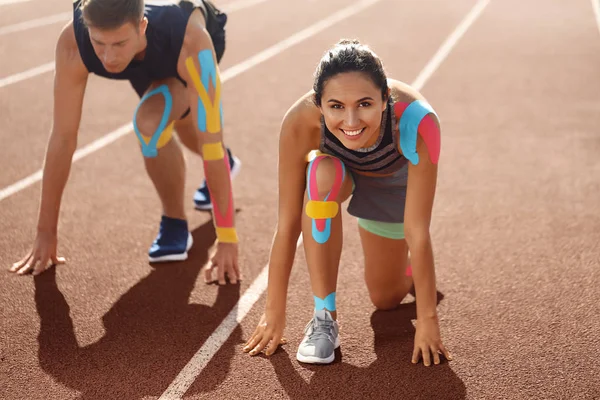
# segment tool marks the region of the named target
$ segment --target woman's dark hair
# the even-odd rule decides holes
[[[367,46],[362,44],[357,40],[342,39],[332,48],[326,52],[319,63],[315,72],[315,77],[313,88],[315,95],[314,101],[317,106],[321,107],[321,100],[325,83],[334,76],[341,73],[350,72],[361,72],[367,75],[381,91],[382,99],[385,100],[388,92],[387,77],[381,61],[377,55]]]
[[[144,0],[82,0],[81,4],[82,16],[85,23],[89,26],[104,30],[116,29],[128,22],[130,22],[137,26],[141,20],[144,14]]]

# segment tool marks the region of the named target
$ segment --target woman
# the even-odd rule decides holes
[[[404,83],[387,78],[380,59],[366,46],[356,41],[342,40],[326,53],[317,67],[313,90],[299,99],[285,115],[281,128],[279,163],[279,208],[278,223],[270,258],[266,311],[244,350],[254,356],[263,350],[270,356],[282,341],[285,322],[287,288],[298,237],[301,231],[315,304],[314,316],[307,326],[297,353],[297,360],[308,363],[331,363],[339,343],[335,296],[339,262],[342,248],[342,222],[338,206],[352,195],[347,211],[357,218],[365,261],[365,279],[372,303],[379,309],[391,309],[397,306],[414,285],[417,299],[417,323],[412,362],[417,363],[421,357],[426,366],[440,363],[440,354],[451,359],[441,340],[436,309],[437,297],[433,255],[429,230],[436,183],[440,141],[439,123],[434,111],[419,93]],[[410,248],[412,268],[407,263]]]

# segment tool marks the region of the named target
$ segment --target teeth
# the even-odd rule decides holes
[[[362,129],[358,129],[360,130],[351,130],[353,131],[346,130],[342,130],[346,135],[351,136],[355,136],[359,134],[364,130]]]

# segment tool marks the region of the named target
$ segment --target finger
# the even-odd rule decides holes
[[[63,257],[57,257],[56,255],[52,255],[51,259],[53,264],[56,265],[61,265],[66,263],[66,259]]]
[[[271,337],[271,335],[264,334],[262,339],[257,346],[255,346],[253,350],[250,353],[250,355],[255,355],[260,353],[266,346],[269,342]]]
[[[205,283],[211,283],[212,281],[212,272],[214,268],[214,265],[211,260],[211,263],[208,265],[207,266],[204,272],[204,279]]]
[[[265,355],[269,356],[273,354],[277,349],[281,342],[281,335],[278,335],[274,336],[270,343],[265,352]]]
[[[237,274],[235,270],[234,264],[230,264],[227,273],[230,280],[230,283],[235,284],[237,284]]]
[[[422,350],[423,364],[426,366],[430,366],[431,364],[431,355],[429,349],[430,348],[423,348]]]
[[[22,268],[28,262],[32,256],[32,252],[29,252],[25,257],[17,262],[13,263],[10,269],[10,272],[15,272]]]
[[[434,347],[431,347],[431,351],[433,355],[433,361],[435,365],[439,365],[440,363],[440,354],[441,354],[440,350]]]
[[[18,275],[22,275],[31,272],[31,271],[35,266],[39,259],[36,257],[32,257],[27,263],[20,268],[17,272]]]
[[[247,352],[251,350],[259,343],[262,338],[262,334],[259,332],[255,332],[252,337],[244,348],[244,351]]]
[[[226,284],[225,275],[225,266],[218,265],[218,281],[219,285],[224,285]]]
[[[440,344],[440,349],[442,352],[442,353],[447,360],[452,361],[452,357],[448,350],[447,350],[443,344]]]
[[[234,262],[234,269],[236,273],[238,280],[242,280],[242,275],[241,275],[239,266],[237,258],[236,259]]]
[[[413,352],[412,358],[412,362],[413,364],[417,364],[419,362],[420,356],[420,348],[417,346],[415,346]]]
[[[40,262],[36,264],[32,271],[32,273],[35,277],[48,269],[48,262],[50,257],[48,255],[44,255],[40,258]]]

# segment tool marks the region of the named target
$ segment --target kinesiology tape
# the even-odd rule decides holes
[[[403,103],[399,102],[394,105],[395,116],[399,119],[400,145],[403,155],[414,165],[419,164],[419,156],[416,149],[417,139],[417,134],[420,134],[427,148],[431,162],[437,164],[439,159],[441,143],[440,131],[435,121],[429,114],[437,116],[434,110],[427,102],[421,100],[417,100],[410,103]]]

